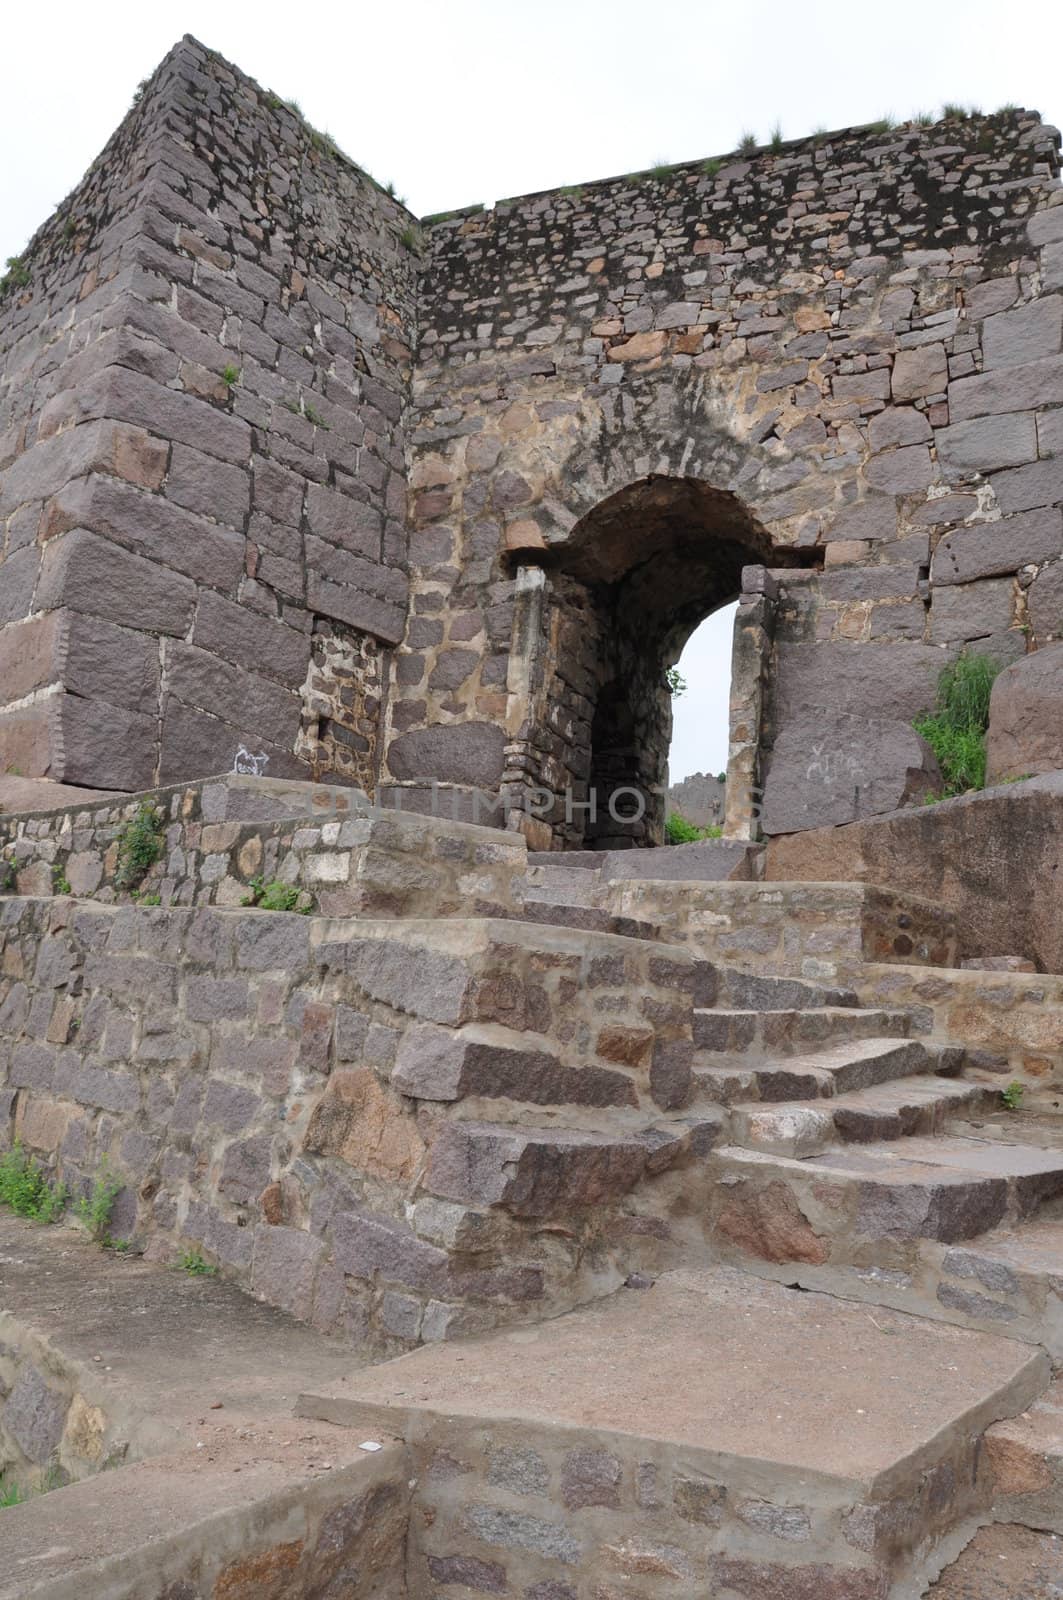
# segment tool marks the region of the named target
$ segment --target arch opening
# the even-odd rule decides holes
[[[557,620],[553,633],[554,671],[546,709],[547,768],[567,767],[567,774],[553,770],[550,785],[556,794],[561,777],[568,779],[568,804],[553,816],[553,848],[615,849],[663,844],[672,722],[672,693],[667,676],[691,634],[706,617],[739,596],[745,565],[800,565],[811,553],[778,548],[737,496],[695,479],[648,477],[616,492],[581,518],[564,544],[546,557]]]

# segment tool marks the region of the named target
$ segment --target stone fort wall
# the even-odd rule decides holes
[[[455,814],[503,821],[533,796],[536,818],[510,816],[536,846],[656,842],[663,820],[671,705],[663,673],[705,614],[741,593],[732,706],[731,831],[756,832],[755,790],[772,833],[888,810],[914,794],[907,775],[925,758],[908,730],[948,656],[970,642],[1010,660],[1063,629],[1063,432],[1063,217],[1055,131],[1024,111],[846,133],[510,201],[413,225],[409,213],[287,108],[192,40],[172,51],[87,179],[35,238],[0,310],[1,766],[125,791],[230,769],[241,745],[278,775],[330,776],[425,809],[447,791]],[[625,822],[580,809],[624,786],[639,792],[646,814]]]
[[[26,283],[11,287],[0,310],[0,514],[3,566],[0,654],[0,764],[74,783],[127,790],[230,770],[239,746],[268,756],[272,775],[330,773],[371,786],[378,761],[379,711],[405,621],[405,459],[401,417],[410,371],[415,265],[402,237],[410,215],[291,111],[189,39],[164,62],[86,179],[37,235],[23,258]]]

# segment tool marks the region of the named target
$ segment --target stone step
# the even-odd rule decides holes
[[[849,1260],[853,1250],[869,1252],[876,1242],[931,1240],[949,1244],[972,1240],[1005,1222],[1014,1224],[1032,1217],[1042,1205],[1063,1193],[1063,1156],[1020,1145],[1002,1146],[966,1138],[916,1136],[892,1142],[837,1147],[811,1158],[796,1159],[728,1145],[715,1151],[723,1181],[715,1205],[714,1226],[717,1236],[759,1259],[804,1259],[819,1265],[838,1258]]]
[[[747,1099],[773,1103],[825,1099],[927,1071],[930,1058],[923,1042],[916,1040],[874,1037],[843,1042],[821,1051],[736,1062],[733,1057],[714,1058],[706,1052],[699,1053],[694,1073],[695,1092],[703,1099],[727,1105]]]
[[[646,1079],[624,1068],[568,1057],[543,1037],[492,1023],[473,1023],[453,1029],[424,1024],[408,1031],[400,1044],[390,1079],[392,1088],[413,1099],[446,1103],[470,1099],[503,1100],[530,1106],[578,1106],[595,1109],[637,1107]]]
[[[1057,1377],[1048,1390],[1023,1415],[994,1424],[985,1437],[985,1448],[993,1481],[995,1510],[998,1518],[1063,1534],[1063,1377]],[[1058,1547],[1059,1570],[1057,1574],[1063,1590],[1063,1546]]]
[[[718,1003],[736,1009],[761,1010],[784,1009],[803,1009],[825,1007],[857,1007],[860,1003],[857,994],[851,989],[827,986],[788,977],[748,973],[735,968],[719,967]]]
[[[533,898],[525,899],[523,911],[524,921],[580,929],[585,931],[617,934],[626,937],[657,940],[661,931],[657,925],[626,916],[616,915],[587,905]]]
[[[298,1399],[299,1415],[412,1442],[412,1476],[430,1492],[431,1517],[422,1518],[421,1557],[427,1571],[502,1593],[505,1574],[521,1576],[511,1589],[557,1596],[598,1592],[604,1571],[621,1592],[792,1600],[872,1600],[919,1593],[918,1576],[959,1522],[988,1515],[989,1486],[977,1467],[984,1429],[1027,1408],[1050,1381],[1046,1357],[1012,1341],[896,1313],[883,1316],[819,1293],[802,1294],[719,1268],[666,1272],[648,1289],[629,1289],[549,1323],[461,1343],[432,1345]]]
[[[466,1204],[500,1207],[521,1218],[551,1218],[614,1203],[643,1181],[687,1159],[705,1157],[722,1134],[722,1118],[712,1116],[639,1125],[614,1133],[454,1119],[441,1127],[433,1143],[424,1180],[425,1191],[440,1198]]]
[[[570,866],[533,866],[529,856],[529,865],[524,881],[525,904],[537,900],[592,907],[598,905],[600,880],[597,872]]]
[[[955,1562],[951,1563],[926,1593],[926,1600],[1058,1600],[1063,1590],[1059,1581],[1063,1568],[1063,1541],[1058,1534],[1011,1523],[997,1523],[982,1527]]]
[[[723,1054],[791,1055],[821,1044],[867,1038],[907,1037],[911,1028],[911,1014],[902,1010],[878,1010],[833,1006],[825,1006],[817,1009],[696,1009],[694,1015],[694,1039],[697,1049]]]
[[[928,1075],[917,1075],[838,1095],[818,1103],[738,1104],[732,1108],[731,1140],[746,1147],[799,1158],[818,1154],[835,1144],[863,1143],[939,1133],[951,1117],[976,1110],[990,1095],[995,1101],[996,1093],[978,1084]]]

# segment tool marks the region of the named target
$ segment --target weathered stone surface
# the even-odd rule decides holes
[[[935,591],[930,612],[930,637],[937,644],[976,640],[1006,631],[1012,624],[1014,603],[1014,586],[1010,578],[996,578],[978,582],[945,586]]]
[[[996,680],[992,690],[987,748],[987,779],[991,783],[1063,769],[1063,644],[1052,644],[1005,667]]]
[[[910,350],[899,351],[895,359],[892,377],[892,393],[896,400],[908,400],[944,392],[948,384],[948,369],[945,348],[943,344],[929,344]]]
[[[726,1202],[717,1218],[716,1230],[741,1253],[776,1263],[798,1261],[819,1264],[827,1260],[830,1252],[829,1241],[819,1238],[800,1210],[789,1189],[782,1182],[774,1182],[755,1190],[747,1186],[737,1189]]]
[[[932,571],[934,585],[962,584],[981,578],[1016,572],[1027,564],[1039,565],[1063,554],[1063,510],[1043,508],[993,522],[956,530],[945,535],[935,550]]]
[[[520,1216],[549,1216],[602,1203],[628,1192],[646,1170],[648,1148],[637,1141],[560,1131],[525,1130],[475,1122],[450,1122],[439,1132],[431,1150],[427,1176],[429,1191],[442,1197],[476,1204],[501,1205]]]
[[[425,1027],[408,1030],[401,1043],[391,1081],[401,1093],[426,1100],[453,1100],[467,1096],[500,1097],[537,1104],[632,1105],[637,1103],[636,1087],[624,1074],[592,1065],[566,1066],[555,1056],[542,1051],[481,1041],[440,1029]]]
[[[1021,412],[998,418],[982,418],[956,424],[938,431],[936,438],[939,461],[951,480],[955,481],[972,474],[984,475],[996,469],[1020,466],[1037,460],[1038,450],[1036,418],[1032,412]]]
[[[995,368],[1021,366],[1059,353],[1063,334],[1063,297],[1050,295],[1013,310],[1008,310],[987,318],[983,327],[984,370],[989,371]]]
[[[400,779],[423,778],[490,788],[498,782],[502,773],[505,738],[502,728],[486,723],[468,722],[446,726],[439,726],[403,734],[391,742],[388,754],[388,764],[393,775]]]
[[[771,756],[763,808],[763,828],[770,835],[794,832],[821,824],[843,824],[919,802],[925,794],[940,791],[942,779],[937,762],[924,740],[906,722],[868,720],[820,711],[793,718],[777,740]]]
[[[37,1465],[46,1466],[54,1456],[63,1433],[70,1402],[70,1396],[50,1387],[36,1367],[28,1360],[22,1366],[0,1413],[4,1426],[27,1457]]]

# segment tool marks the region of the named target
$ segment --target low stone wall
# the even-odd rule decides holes
[[[520,836],[441,819],[372,808],[358,791],[305,784],[225,777],[88,806],[0,818],[0,875],[7,874],[7,888],[26,895],[69,893],[106,902],[130,897],[121,880],[120,838],[145,806],[157,816],[159,858],[136,883],[134,897],[165,905],[214,904],[233,907],[246,903],[254,880],[278,881],[302,890],[301,905],[330,915],[377,914],[433,916],[518,914],[526,848]]]
[[[0,1600],[224,1600],[318,1600],[333,1593],[347,1600],[406,1600],[406,1548],[410,1493],[406,1449],[389,1441],[376,1453],[332,1464],[324,1474],[244,1457],[227,1471],[184,1452],[106,1474],[90,1484],[77,1484],[4,1511],[5,1567],[0,1576]],[[320,1438],[304,1435],[320,1451],[328,1447]]]
[[[1008,1077],[1029,1077],[1042,1087],[1063,1086],[1063,977],[1010,972],[944,970],[930,973],[919,967],[870,964],[852,979],[864,1005],[929,1009],[937,1035],[964,1042],[973,1062],[1000,1072],[1005,1083]]]
[[[254,1294],[330,1331],[387,1349],[568,1304],[615,1286],[630,1269],[625,1252],[639,1242],[606,1237],[616,1206],[636,1184],[690,1157],[693,1134],[678,1125],[659,1138],[652,1124],[690,1096],[695,963],[691,955],[659,944],[508,921],[356,921],[212,908],[173,910],[15,897],[0,901],[0,1145],[18,1137],[77,1193],[85,1190],[105,1160],[125,1182],[109,1230],[162,1258],[182,1248],[199,1248]],[[566,1107],[560,1129],[532,1103]],[[564,1215],[564,1236],[553,1237],[548,1219]]]
[[[620,881],[602,886],[602,901],[609,911],[660,925],[666,938],[693,946],[701,958],[778,974],[834,978],[858,969],[864,961],[905,962],[948,967],[956,961],[957,936],[953,915],[915,896],[855,883],[804,883]]]
[[[962,958],[1020,954],[1034,961],[1042,972],[1063,973],[1063,773],[1055,773],[1024,782],[990,789],[928,807],[905,810],[839,828],[819,829],[771,840],[767,848],[765,877],[770,880],[821,880],[826,877],[878,884],[932,901],[955,914]]]
[[[0,1313],[0,1477],[26,1491],[86,1478],[123,1461],[132,1443],[133,1455],[139,1454],[136,1425],[126,1415],[118,1416],[83,1368],[40,1340],[6,1314]]]

